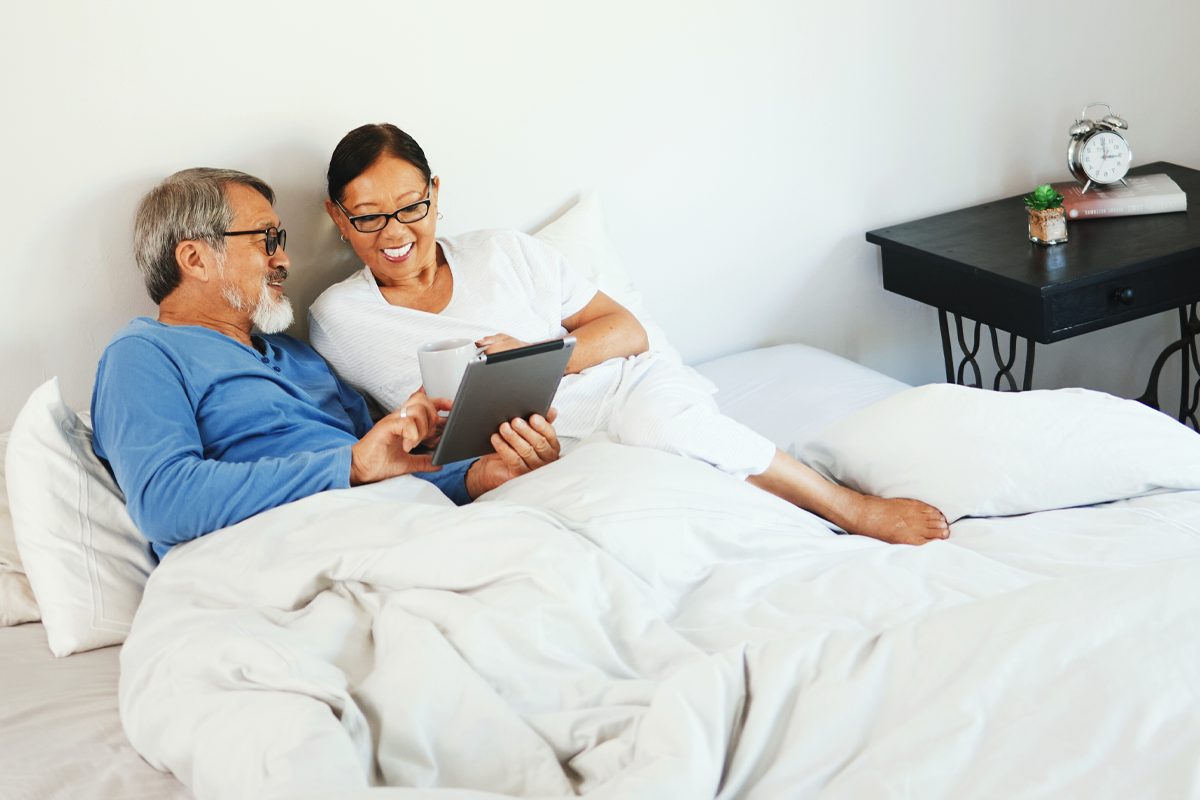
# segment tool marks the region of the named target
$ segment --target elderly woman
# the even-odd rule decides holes
[[[555,401],[559,414],[555,424],[565,446],[599,430],[625,444],[656,448],[702,460],[821,516],[849,532],[897,543],[917,544],[948,537],[948,524],[939,510],[915,500],[870,497],[830,482],[740,423],[718,413],[710,385],[692,372],[648,350],[646,331],[629,311],[575,274],[556,250],[516,231],[480,231],[442,239],[435,235],[440,184],[418,143],[392,124],[365,125],[348,133],[336,147],[329,166],[327,212],[365,267],[324,292],[310,310],[312,343],[343,378],[391,409],[421,384],[415,351],[423,342],[469,336],[490,353],[569,334],[578,340]]]

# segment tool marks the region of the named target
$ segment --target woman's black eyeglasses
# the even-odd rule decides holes
[[[286,229],[271,227],[260,230],[228,231],[223,234],[225,236],[237,236],[261,234],[265,236],[264,242],[267,256],[274,255],[278,247],[284,247],[286,250]]]
[[[384,229],[388,224],[389,220],[393,219],[402,224],[412,224],[420,221],[428,215],[432,200],[432,181],[428,188],[428,196],[424,199],[387,214],[380,213],[352,216],[338,200],[334,201],[346,216],[348,220],[356,230],[363,233],[376,232]]]

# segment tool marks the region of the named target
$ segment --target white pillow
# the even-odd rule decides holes
[[[92,450],[90,428],[62,401],[56,377],[34,391],[18,416],[11,433],[7,456],[9,498],[21,557],[38,603],[52,653],[59,657],[124,641],[154,562],[148,544],[129,517],[123,497],[114,480]]]
[[[23,569],[17,548],[14,529],[9,508],[5,477],[5,457],[9,436],[7,432],[0,435],[0,627],[4,627],[39,620],[39,613],[33,593]]]
[[[1009,394],[941,383],[905,390],[831,425],[807,443],[801,458],[826,475],[862,492],[887,497],[912,497],[939,507],[950,522],[968,516],[1004,516],[1111,501],[1165,489],[1200,489],[1200,436],[1171,418],[1140,403],[1082,389],[1041,390]]]
[[[645,312],[641,293],[637,291],[620,255],[607,236],[601,202],[596,192],[585,192],[577,203],[555,220],[534,233],[534,237],[554,247],[566,258],[567,262],[601,290],[632,312],[645,328],[651,349],[681,362],[680,354],[667,340],[665,333]]]

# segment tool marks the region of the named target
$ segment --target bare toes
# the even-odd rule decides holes
[[[949,538],[949,528],[941,512],[926,503],[906,498],[890,499],[866,496],[862,500],[860,512],[847,529],[850,532],[868,536],[892,543],[919,545],[932,540]]]

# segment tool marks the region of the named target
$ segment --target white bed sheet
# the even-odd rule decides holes
[[[1200,642],[1194,633],[1200,598],[1200,490],[1167,493],[1104,505],[958,523],[951,538],[916,548],[833,534],[815,517],[709,467],[660,452],[595,442],[537,473],[516,480],[469,507],[451,508],[423,482],[407,479],[306,498],[174,551],[156,571],[122,658],[121,710],[132,740],[151,762],[172,768],[202,799],[326,790],[333,796],[379,784],[426,788],[399,796],[442,798],[445,787],[530,797],[662,798],[899,797],[938,798],[1200,796]]]
[[[110,647],[57,660],[50,652],[41,623],[30,623],[0,630],[0,796],[6,800],[89,800],[111,800],[115,798],[162,800],[192,797],[173,776],[154,770],[131,747],[121,726],[117,711],[118,647]]]
[[[698,365],[695,369],[718,386],[716,401],[724,413],[772,440],[777,446],[796,457],[806,441],[828,424],[909,387],[904,383],[829,352],[805,345],[786,344],[734,354]]]

